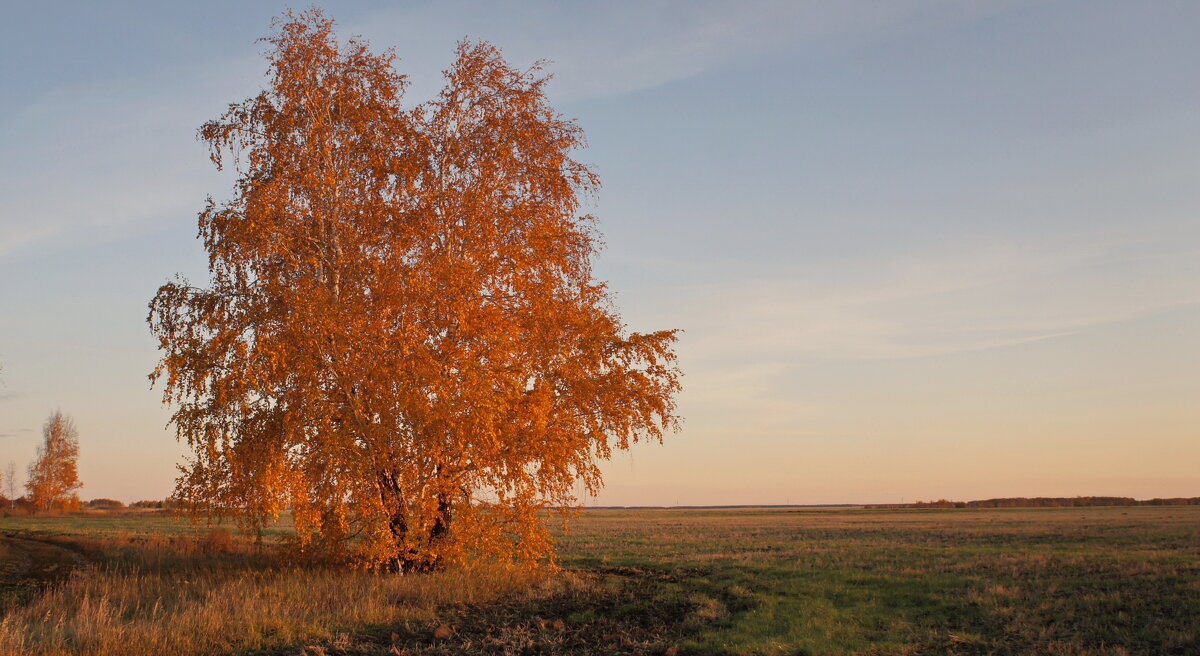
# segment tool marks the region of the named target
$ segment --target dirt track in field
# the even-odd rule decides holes
[[[86,559],[77,551],[52,541],[23,535],[9,534],[0,534],[0,612],[11,604],[19,602],[38,590],[66,578],[73,570],[86,564]]]

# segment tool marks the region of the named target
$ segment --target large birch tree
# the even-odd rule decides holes
[[[252,531],[291,509],[301,547],[317,554],[346,554],[365,564],[424,569],[481,555],[537,562],[553,552],[541,511],[576,504],[576,488],[594,495],[603,484],[598,462],[642,439],[659,440],[677,424],[674,398],[680,387],[673,349],[677,331],[629,333],[591,267],[599,242],[592,217],[581,214],[581,199],[598,188],[597,177],[573,156],[585,144],[581,129],[549,107],[540,70],[517,71],[488,43],[462,42],[437,98],[407,109],[401,102],[407,79],[395,72],[393,52],[375,54],[361,41],[338,42],[330,19],[314,10],[282,17],[272,38],[267,89],[200,128],[218,168],[231,160],[238,177],[230,200],[209,203],[199,216],[199,234],[209,254],[210,281],[203,287],[178,279],[162,286],[150,304],[149,324],[164,353],[151,379],[162,380],[178,434],[191,448],[175,493],[200,512],[233,513]]]

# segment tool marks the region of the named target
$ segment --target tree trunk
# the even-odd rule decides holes
[[[452,520],[452,506],[446,495],[438,495],[438,510],[434,525],[431,531],[430,540],[432,542],[442,538],[449,532]]]
[[[402,573],[437,570],[442,566],[441,560],[436,554],[435,545],[440,540],[446,539],[450,531],[453,517],[453,504],[447,495],[439,494],[437,498],[437,512],[426,543],[420,548],[403,548],[389,564],[389,568]],[[381,500],[385,508],[392,508],[388,522],[389,529],[397,545],[403,545],[408,535],[408,525],[406,515],[406,504],[395,475],[386,472],[379,475]]]
[[[379,474],[381,502],[384,508],[391,508],[391,514],[388,520],[388,527],[396,545],[403,545],[407,536],[408,531],[405,502],[395,475],[385,472]],[[400,573],[416,570],[417,554],[410,549],[406,549],[397,554],[387,566],[391,569]]]

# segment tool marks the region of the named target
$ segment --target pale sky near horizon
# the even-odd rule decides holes
[[[595,167],[604,185],[593,208],[608,245],[596,262],[631,330],[681,329],[683,431],[613,458],[597,505],[859,503],[1042,495],[1200,496],[1200,38],[1200,2],[550,2],[516,3],[327,2],[341,35],[363,34],[378,49],[394,46],[414,104],[431,96],[459,38],[493,41],[517,66],[548,58],[554,106],[583,126],[591,146],[578,156]],[[159,499],[170,492],[181,453],[148,375],[158,356],[144,319],[149,298],[176,271],[203,281],[206,257],[194,234],[204,196],[227,197],[231,178],[214,172],[194,130],[263,84],[262,38],[287,2],[6,2],[0,38],[0,463],[30,461],[46,417],[57,408],[73,416],[80,429],[82,498]]]

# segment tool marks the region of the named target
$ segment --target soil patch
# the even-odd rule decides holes
[[[70,572],[86,563],[85,559],[78,551],[54,542],[25,535],[3,534],[0,538],[0,612],[26,601],[42,589],[66,578]]]

